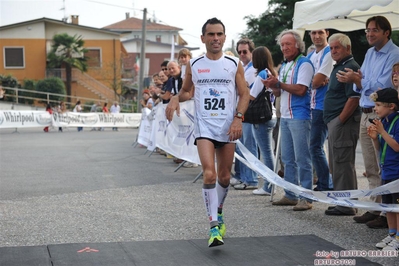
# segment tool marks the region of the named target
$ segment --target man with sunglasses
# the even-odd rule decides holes
[[[370,94],[381,88],[392,87],[391,76],[391,70],[394,63],[399,61],[399,48],[394,44],[390,38],[392,31],[389,21],[384,16],[375,16],[370,18],[366,22],[366,37],[368,42],[371,47],[367,52],[363,63],[360,70],[356,72],[350,69],[346,69],[338,72],[337,77],[338,81],[345,83],[353,83],[354,90],[361,93],[360,104],[362,114],[360,124],[360,136],[359,136],[367,178],[369,183],[369,189],[373,189],[381,185],[381,179],[379,171],[378,151],[375,150],[372,140],[367,134],[367,128],[370,124],[369,120],[374,120],[377,116],[374,110],[374,103],[369,97]],[[356,216],[352,219],[359,223],[365,223],[371,228],[387,228],[387,222],[385,217],[380,215],[379,211],[369,211],[360,216]],[[375,197],[373,196],[369,198],[374,202],[381,203],[381,196]]]
[[[256,70],[253,66],[252,61],[252,52],[255,48],[254,42],[247,38],[243,38],[238,41],[236,46],[236,50],[239,55],[240,60],[244,68],[245,80],[249,91],[252,86],[256,78]],[[238,160],[235,160],[235,164],[234,166],[235,172],[235,176],[231,178],[230,183],[235,189],[239,190],[252,189],[256,189],[258,185],[258,181],[256,172],[255,172],[245,165]],[[257,157],[258,151],[256,142],[254,136],[252,132],[252,124],[243,122],[242,127],[242,136],[240,140],[246,147],[249,151]],[[239,155],[243,156],[237,147],[236,151]]]
[[[164,85],[162,89],[162,93],[160,95],[160,99],[161,97],[163,104],[168,103],[170,99],[173,95],[170,94],[173,84],[173,78],[170,74],[167,66],[169,62],[170,61],[166,60],[162,62],[161,66],[161,70],[167,78],[166,83],[164,80]]]

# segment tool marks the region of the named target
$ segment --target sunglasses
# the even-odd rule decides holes
[[[241,50],[237,52],[239,53],[237,54],[241,55],[242,52],[245,56],[248,52],[247,50]]]
[[[394,71],[393,73],[392,71],[392,76],[397,75],[399,75],[399,71]]]

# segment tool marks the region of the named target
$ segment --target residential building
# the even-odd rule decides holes
[[[88,62],[89,66],[87,73],[83,73],[78,70],[74,69],[72,75],[72,96],[91,98],[95,99],[112,101],[118,98],[115,93],[115,89],[120,93],[120,88],[122,72],[122,60],[123,56],[126,52],[120,40],[120,33],[102,29],[83,26],[78,24],[78,16],[72,16],[72,23],[67,23],[63,21],[46,18],[42,18],[4,26],[0,27],[0,74],[7,75],[9,74],[17,78],[20,83],[25,79],[40,80],[52,75],[59,76],[65,80],[65,69],[48,70],[47,65],[47,55],[51,49],[53,36],[57,34],[66,33],[71,36],[81,36],[84,41],[84,46],[88,51],[86,56],[90,57]]]
[[[148,19],[146,23],[145,61],[144,76],[152,76],[152,74],[159,72],[161,63],[165,60],[171,60],[171,56],[173,53],[173,57],[176,61],[178,52],[181,48],[186,48],[190,50],[198,50],[198,47],[186,47],[187,43],[179,34],[183,29],[158,23],[154,20]],[[124,77],[128,78],[134,76],[138,70],[137,65],[139,64],[142,40],[142,32],[143,20],[135,17],[130,17],[129,13],[126,13],[125,19],[105,27],[103,28],[114,32],[118,32],[122,34],[121,42],[122,42],[128,54],[127,58],[124,59]]]

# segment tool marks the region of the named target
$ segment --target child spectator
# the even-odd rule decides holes
[[[372,124],[368,127],[367,132],[369,136],[373,139],[373,144],[380,154],[380,164],[382,184],[383,185],[399,179],[399,122],[396,122],[399,118],[398,110],[399,106],[398,91],[392,88],[384,88],[386,89],[379,90],[371,94],[370,97],[375,103],[374,111],[379,119],[374,119]],[[386,215],[389,229],[388,234],[382,241],[376,244],[376,247],[385,250],[394,250],[399,251],[399,213],[387,212]],[[382,195],[382,203],[389,204],[399,204],[399,193],[391,193],[393,194]]]
[[[392,70],[392,83],[394,87],[392,87],[398,91],[399,91],[399,62],[398,62],[394,64]]]
[[[179,50],[178,57],[178,63],[180,64],[181,68],[181,76],[183,80],[185,77],[185,72],[187,63],[189,62],[192,57],[191,51],[186,48],[181,48],[183,49]]]

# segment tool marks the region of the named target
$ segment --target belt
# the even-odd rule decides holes
[[[368,113],[372,113],[373,112],[373,108],[372,107],[368,108],[363,108],[362,106],[361,110],[362,112],[367,114]]]

